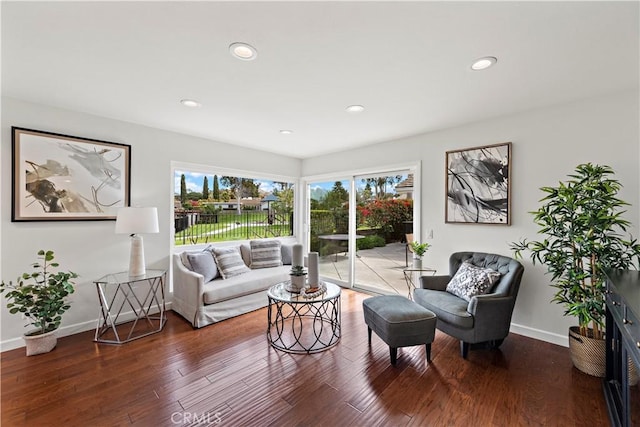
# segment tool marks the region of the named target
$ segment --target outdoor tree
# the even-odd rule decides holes
[[[248,179],[244,178],[243,181],[243,197],[260,197],[260,187],[261,183],[257,183],[252,179]]]
[[[185,174],[181,174],[180,194],[180,201],[182,206],[184,207],[184,205],[187,199],[187,194],[186,179]]]
[[[319,201],[315,199],[310,199],[310,210],[321,210],[323,207],[322,203]]]
[[[214,175],[213,180],[213,188],[212,192],[213,192],[212,196],[213,200],[217,201],[220,200],[220,191],[219,187],[218,176],[216,175]]]
[[[343,187],[342,182],[336,181],[333,187],[327,194],[324,200],[324,204],[327,209],[332,210],[337,209],[342,207],[345,202],[348,202],[349,198],[348,191]]]
[[[231,192],[236,200],[236,206],[237,214],[240,215],[241,211],[240,201],[242,196],[242,178],[230,176],[223,176],[219,179],[224,186],[228,187]]]
[[[385,199],[391,195],[387,190],[388,186],[392,186],[402,180],[402,175],[398,175],[394,176],[385,176],[373,178],[368,178],[362,181],[368,184],[371,191],[371,185],[375,190],[375,195],[377,199]]]
[[[260,193],[260,184],[256,184],[253,179],[241,178],[234,176],[221,176],[220,181],[226,188],[227,186],[238,203],[236,205],[236,211],[239,216],[242,212],[240,202],[243,197],[259,197]]]
[[[208,200],[209,198],[209,189],[208,180],[207,176],[205,176],[203,181],[203,185],[202,198]]]
[[[273,205],[275,212],[288,218],[293,211],[294,196],[293,185],[292,183],[282,182],[275,182],[275,184],[281,188],[274,188],[273,193],[274,196],[278,197],[278,201],[273,203]]]
[[[363,202],[367,202],[367,201],[371,200],[373,194],[371,186],[369,182],[367,182],[361,195]]]
[[[201,192],[188,191],[186,195],[186,200],[195,201],[197,201],[204,198]]]

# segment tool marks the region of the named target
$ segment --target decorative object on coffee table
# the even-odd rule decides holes
[[[319,282],[318,284],[313,287],[304,287],[300,292],[300,296],[307,299],[313,299],[318,297],[327,291],[327,287],[323,282]]]
[[[318,286],[319,282],[319,256],[318,252],[310,252],[308,255],[308,284],[310,288],[314,288]]]
[[[287,285],[287,291],[295,293],[299,293],[301,289],[305,286],[307,273],[303,265],[293,265],[290,271],[290,281]]]
[[[296,243],[292,247],[292,266],[290,272],[290,281],[285,286],[288,291],[294,293],[299,293],[304,286],[306,281],[306,277],[307,273],[304,267],[303,248],[301,244]]]

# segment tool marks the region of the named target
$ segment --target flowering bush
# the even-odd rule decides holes
[[[388,240],[400,240],[404,234],[404,222],[413,220],[413,209],[412,200],[398,199],[389,199],[387,200],[375,200],[357,208],[364,223],[373,228],[380,228]]]

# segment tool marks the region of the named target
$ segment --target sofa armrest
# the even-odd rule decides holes
[[[421,276],[419,283],[420,288],[433,290],[444,291],[446,290],[446,287],[450,280],[450,276],[446,275],[437,275],[435,276]]]
[[[191,322],[194,327],[196,326],[196,316],[198,311],[204,304],[204,277],[200,274],[187,269],[182,262],[179,254],[173,254],[174,265],[173,274],[173,289],[174,307],[181,315]]]

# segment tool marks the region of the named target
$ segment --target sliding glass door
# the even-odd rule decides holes
[[[413,175],[407,169],[382,173],[354,176],[357,209],[356,224],[358,251],[355,263],[354,287],[377,293],[407,295],[407,287],[402,270],[407,266],[406,236],[412,232],[413,216]]]
[[[403,271],[411,262],[406,243],[407,239],[418,227],[414,217],[419,218],[415,194],[420,194],[416,184],[419,170],[417,166],[411,168],[392,170],[376,173],[360,174],[333,179],[312,179],[307,181],[308,241],[310,250],[320,253],[320,275],[325,279],[345,286],[359,288],[373,293],[407,295],[408,290]]]
[[[350,191],[350,180],[334,180],[332,181],[317,181],[308,183],[309,205],[309,241],[310,251],[318,252],[320,256],[320,275],[326,279],[344,285],[349,285],[350,281],[349,245]]]

